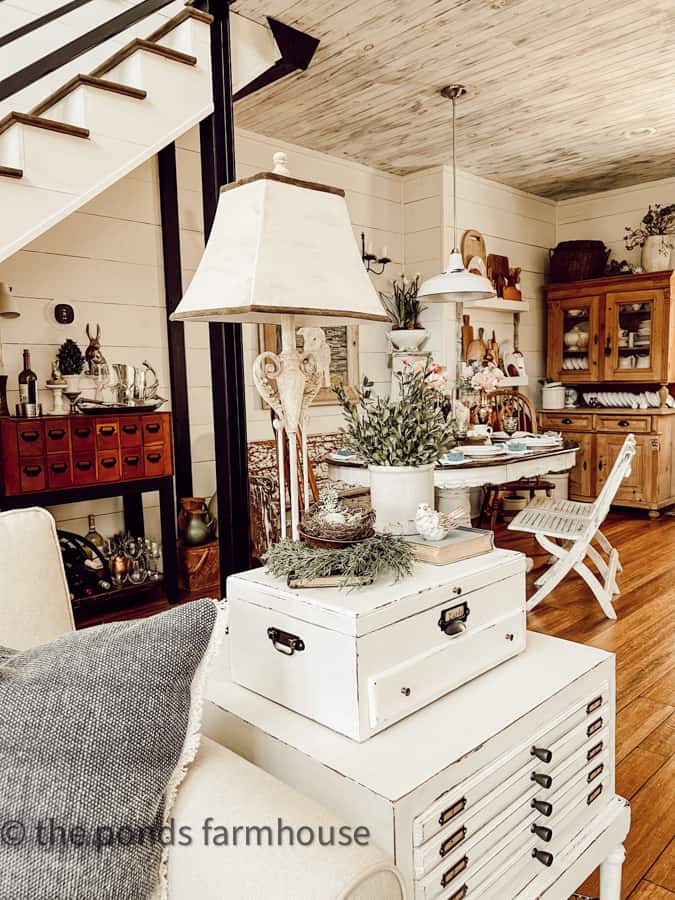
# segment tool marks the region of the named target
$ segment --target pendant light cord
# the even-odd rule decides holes
[[[453,175],[452,179],[453,201],[453,252],[458,252],[457,237],[457,204],[456,181],[456,159],[455,136],[455,121],[456,99],[453,95],[452,100],[452,169]]]

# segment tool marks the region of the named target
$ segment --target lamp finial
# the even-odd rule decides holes
[[[278,175],[289,176],[290,172],[287,166],[287,154],[281,151],[279,151],[273,154],[273,160],[274,164],[273,173]]]

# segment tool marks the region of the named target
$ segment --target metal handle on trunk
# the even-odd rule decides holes
[[[296,652],[302,652],[305,648],[304,641],[298,636],[270,626],[267,630],[267,634],[273,645],[275,650],[287,656],[291,656]]]

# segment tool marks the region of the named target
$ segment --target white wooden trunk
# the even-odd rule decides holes
[[[525,557],[511,551],[499,550],[446,567],[417,563],[413,576],[395,585],[385,578],[369,587],[356,590],[320,589],[292,589],[260,568],[228,578],[227,594],[230,605],[230,634],[233,679],[241,685],[361,742],[525,649]],[[289,647],[271,640],[269,628],[296,636],[303,648],[289,654]],[[438,622],[450,622],[454,634],[445,633]]]
[[[227,643],[207,689],[204,733],[334,810],[349,824],[369,827],[372,840],[393,857],[414,900],[476,897],[485,900],[546,897],[564,900],[625,836],[629,819],[627,804],[614,795],[615,713],[614,658],[603,651],[529,632],[526,652],[412,715],[363,744],[356,744],[231,682]],[[532,773],[553,778],[549,788],[533,780]],[[548,763],[532,754],[533,747],[552,754]],[[535,857],[532,852],[552,854],[550,867]],[[532,802],[551,804],[551,808],[534,808]],[[603,895],[618,900],[618,894]]]

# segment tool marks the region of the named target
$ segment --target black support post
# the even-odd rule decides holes
[[[249,505],[244,367],[241,325],[210,323],[209,330],[219,527],[221,587],[224,596],[227,575],[250,568]],[[229,4],[220,0],[211,0],[208,11],[214,16],[211,33],[214,113],[200,124],[200,139],[205,241],[209,236],[217,206],[220,186],[235,180],[234,139],[229,18]]]
[[[158,162],[161,216],[163,263],[168,335],[168,342],[175,464],[175,481],[177,498],[189,497],[193,494],[192,466],[184,325],[180,322],[171,322],[169,317],[175,310],[182,297],[182,275],[178,194],[175,144],[171,143],[158,152]]]

